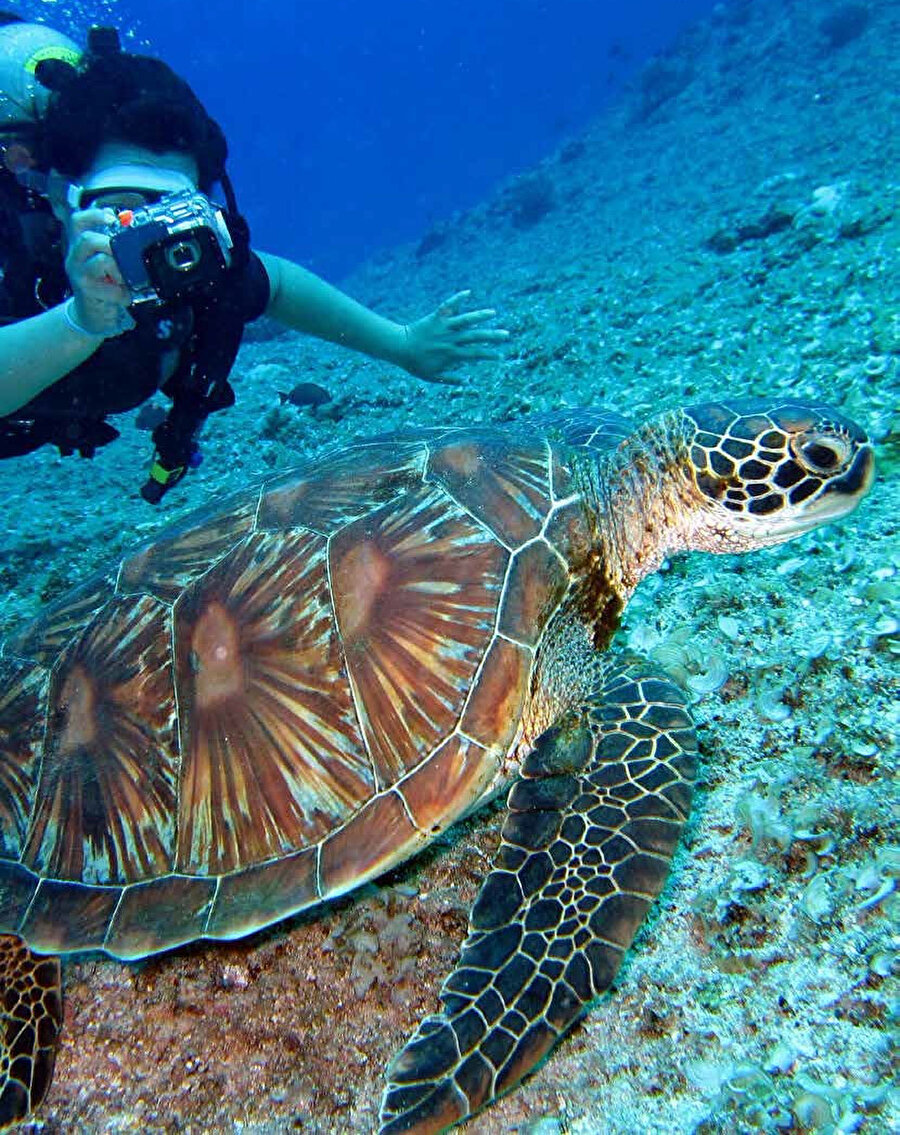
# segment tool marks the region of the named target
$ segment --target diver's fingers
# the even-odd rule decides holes
[[[117,301],[121,298],[125,304],[130,303],[130,293],[118,266],[110,253],[108,242],[98,233],[83,233],[73,246],[66,260],[65,266],[67,274],[74,290],[90,287],[114,288],[117,294],[108,297]]]
[[[415,376],[425,381],[437,384],[454,385],[460,384],[463,380],[452,373],[452,369],[457,368],[461,363],[484,361],[499,362],[504,361],[504,357],[500,352],[484,347],[473,345],[457,347],[454,351],[452,363],[448,364],[449,369],[433,374],[419,373]]]
[[[476,361],[487,360],[496,361],[500,361],[504,359],[504,355],[500,352],[490,348],[477,346],[474,345],[461,347],[455,352],[457,360]]]
[[[95,256],[104,255],[112,259],[109,239],[105,235],[94,230],[86,230],[72,241],[69,254],[73,263],[82,265]]]
[[[443,301],[439,306],[437,310],[439,315],[448,315],[462,302],[471,296],[471,289],[465,289],[454,294]]]
[[[479,309],[474,311],[466,312],[457,315],[445,317],[447,326],[454,328],[470,326],[485,322],[493,319],[496,315],[496,309]]]
[[[104,233],[111,225],[115,223],[116,217],[115,213],[110,209],[92,208],[73,213],[69,221],[69,228],[70,236],[73,240],[89,231]]]
[[[113,285],[124,290],[126,286],[118,266],[112,256],[107,252],[99,250],[78,263],[75,268],[73,275],[79,278],[82,283],[89,284]]]
[[[509,339],[510,335],[509,331],[502,329],[495,329],[487,328],[485,329],[475,329],[468,331],[463,331],[455,336],[455,341],[457,344],[480,343],[486,343],[490,342],[495,343],[504,342]]]
[[[108,254],[98,252],[86,260],[82,265],[82,271],[86,280],[95,283],[111,284],[124,287],[124,280],[113,258]]]

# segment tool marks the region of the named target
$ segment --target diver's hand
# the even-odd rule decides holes
[[[65,269],[73,294],[76,320],[89,334],[114,336],[134,327],[134,322],[127,310],[132,298],[112,254],[107,231],[116,218],[111,209],[89,209],[73,213],[68,224],[69,249],[65,262]]]
[[[492,309],[460,311],[461,304],[472,294],[468,289],[455,294],[443,302],[435,311],[405,327],[406,344],[402,364],[407,371],[418,377],[431,382],[456,382],[448,373],[466,361],[497,360],[503,357],[495,347],[509,338],[509,332],[503,329],[482,326],[494,319],[496,312]]]

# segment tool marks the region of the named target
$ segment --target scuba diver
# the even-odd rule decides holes
[[[265,314],[282,324],[391,363],[422,379],[439,381],[460,362],[498,358],[497,346],[509,333],[491,325],[493,310],[460,310],[468,292],[460,292],[424,318],[403,326],[377,315],[294,262],[254,250],[226,171],[227,145],[223,134],[186,82],[159,59],[123,52],[114,28],[93,28],[84,54],[66,35],[0,12],[0,457],[20,456],[47,444],[87,457],[119,435],[105,418],[137,407],[160,389],[172,400],[167,416],[153,431],[154,459],[141,496],[156,504],[199,458],[197,436],[208,415],[235,402],[228,380],[246,324]],[[219,206],[209,196],[220,186],[226,204]]]

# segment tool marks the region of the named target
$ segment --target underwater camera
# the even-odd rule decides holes
[[[213,288],[231,263],[232,239],[221,210],[199,192],[187,190],[165,196],[160,201],[120,213],[117,222],[110,231],[111,250],[126,284],[132,290],[134,303],[149,302],[163,303],[183,298],[195,292]]]

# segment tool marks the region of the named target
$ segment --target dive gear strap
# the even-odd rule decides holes
[[[234,405],[235,395],[228,379],[239,349],[244,329],[243,307],[237,289],[224,287],[213,290],[204,303],[194,308],[195,318],[191,341],[173,375],[161,388],[173,401],[165,419],[153,432],[155,454],[147,480],[141,489],[141,496],[150,504],[158,504],[167,492],[183,478],[188,469],[199,464],[198,433],[210,414]],[[228,275],[245,270],[250,258],[249,229],[242,215],[228,213],[227,222],[233,240],[232,265]]]

